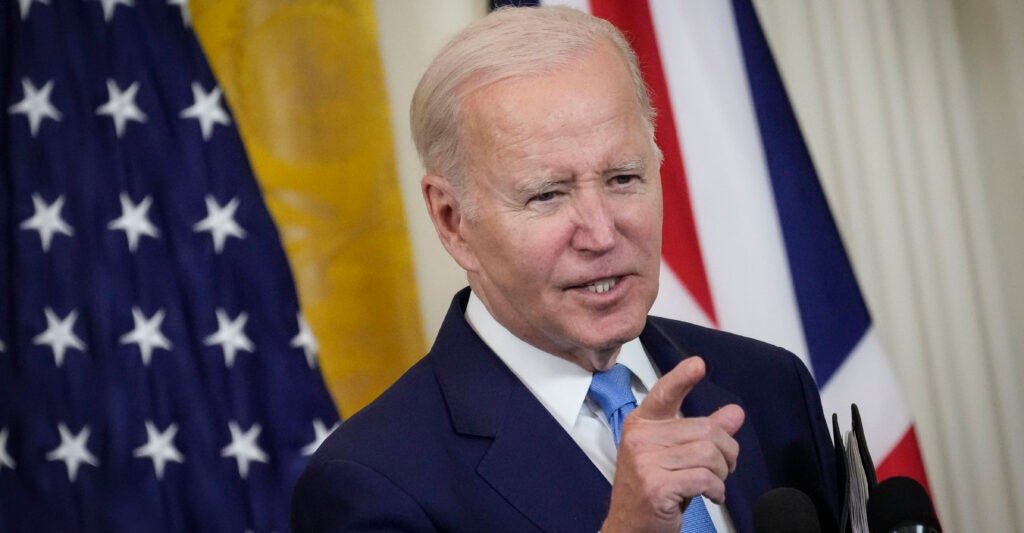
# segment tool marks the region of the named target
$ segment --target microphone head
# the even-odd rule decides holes
[[[764,493],[757,501],[754,511],[754,530],[758,533],[822,533],[816,509],[812,501],[806,494],[799,490],[787,487],[779,487]]]
[[[941,530],[933,505],[925,489],[915,479],[899,476],[884,480],[871,491],[867,504],[867,514],[870,533],[888,533],[898,528],[912,526],[927,526],[937,531]]]

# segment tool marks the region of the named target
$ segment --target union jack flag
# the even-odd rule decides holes
[[[0,531],[286,531],[288,495],[307,458],[339,419],[316,365],[317,342],[301,314],[286,256],[251,169],[232,115],[192,31],[186,0],[19,0],[0,7],[0,275]]]

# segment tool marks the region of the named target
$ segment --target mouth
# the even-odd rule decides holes
[[[608,292],[618,284],[619,278],[606,278],[604,279],[597,280],[581,286],[582,288],[590,292],[598,294]]]
[[[607,293],[619,280],[613,277],[610,277],[605,279],[599,279],[585,285],[586,290],[596,294]]]

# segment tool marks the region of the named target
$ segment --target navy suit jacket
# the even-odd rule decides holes
[[[318,531],[499,531],[597,532],[608,511],[611,485],[543,406],[468,325],[463,316],[469,289],[457,293],[432,350],[374,402],[345,422],[319,448],[298,481],[292,496],[292,528],[296,533]],[[663,374],[688,355],[699,355],[706,361],[707,375],[684,400],[682,410],[685,416],[705,416],[730,402],[745,409],[746,420],[735,436],[740,448],[737,469],[726,481],[726,507],[738,531],[753,532],[752,509],[759,495],[776,486],[790,486],[809,494],[818,508],[824,531],[835,530],[838,497],[833,452],[815,385],[803,364],[790,352],[758,341],[681,322],[650,317],[639,339]]]

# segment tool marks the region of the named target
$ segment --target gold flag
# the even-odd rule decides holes
[[[387,96],[377,43],[376,22],[371,0],[320,1],[310,0],[192,0],[191,20],[220,84],[227,97],[270,210],[280,230],[295,276],[305,316],[318,338],[323,375],[342,414],[347,417],[373,399],[424,353],[412,259],[394,160]]]

